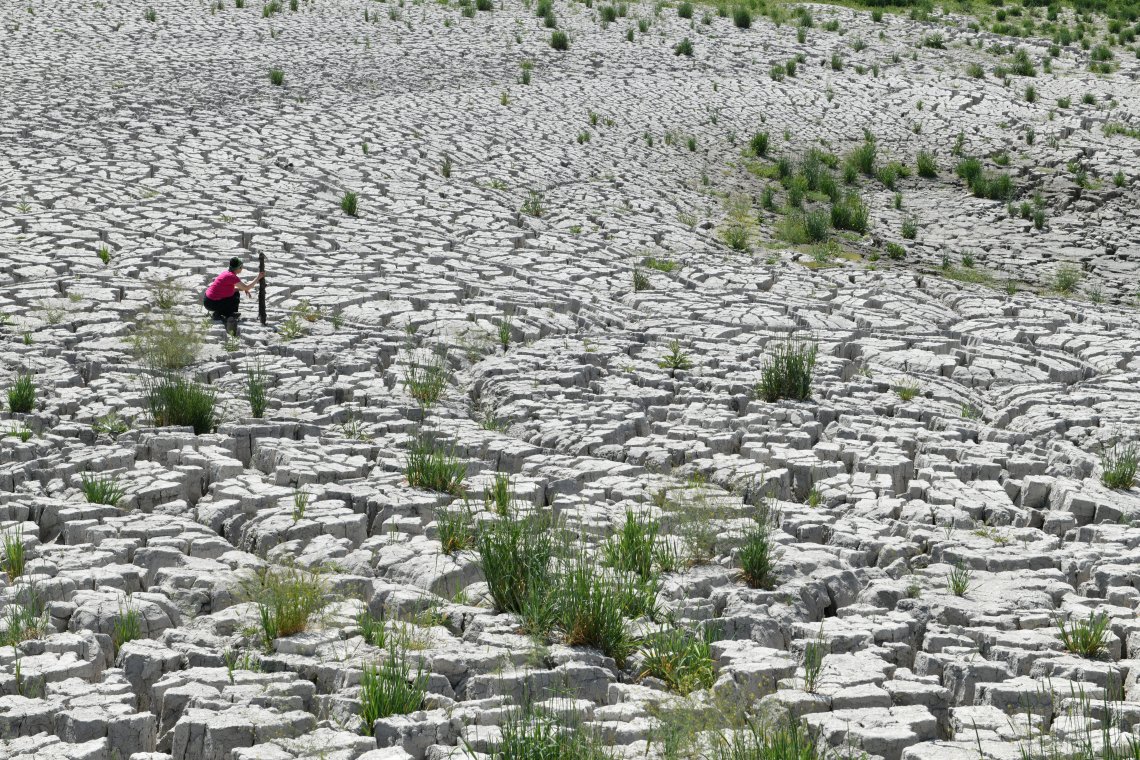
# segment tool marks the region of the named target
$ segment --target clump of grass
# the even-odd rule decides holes
[[[15,380],[7,389],[7,398],[9,411],[14,414],[30,414],[34,409],[36,398],[36,384],[34,378],[31,374],[20,373]]]
[[[1114,489],[1130,489],[1134,484],[1140,459],[1140,447],[1134,442],[1123,444],[1117,444],[1110,450],[1104,452],[1102,456],[1102,469],[1101,480],[1106,487]]]
[[[843,199],[832,204],[831,211],[831,224],[837,229],[854,231],[860,233],[866,233],[869,214],[869,210],[857,193],[848,193]]]
[[[4,631],[0,644],[14,647],[24,641],[43,638],[49,630],[49,620],[45,601],[40,593],[33,587],[27,591],[24,602],[13,601],[6,606],[3,617]]]
[[[247,368],[247,399],[250,405],[252,417],[259,419],[263,418],[267,405],[267,391],[268,379],[260,364]]]
[[[875,171],[876,145],[873,140],[867,139],[864,143],[850,153],[847,158],[847,162],[859,172],[867,176],[873,176]]]
[[[669,273],[675,271],[679,266],[677,262],[671,259],[663,258],[647,257],[643,263],[648,268],[665,273]]]
[[[675,55],[691,57],[693,54],[693,48],[692,43],[688,37],[684,37],[674,48]]]
[[[622,529],[603,546],[603,556],[606,564],[620,571],[633,573],[644,579],[653,578],[653,562],[655,554],[655,544],[661,525],[647,513],[639,513],[627,508]]]
[[[463,493],[463,482],[466,477],[466,464],[454,457],[452,453],[434,446],[425,439],[421,438],[411,445],[405,467],[405,475],[410,486],[441,493],[459,496]]]
[[[538,218],[542,217],[545,211],[544,204],[544,196],[543,192],[531,190],[521,206],[521,213]]]
[[[433,353],[429,361],[425,363],[414,361],[406,365],[404,371],[404,385],[406,390],[419,405],[424,408],[429,408],[438,402],[447,384],[448,376],[445,357],[439,353]]]
[[[908,215],[901,224],[900,235],[905,239],[912,240],[916,239],[918,231],[918,227],[916,219]]]
[[[658,366],[663,369],[667,369],[674,373],[678,370],[687,370],[692,368],[693,364],[691,360],[683,350],[678,340],[675,339],[669,342],[669,349],[658,362]]]
[[[758,157],[766,157],[768,153],[770,139],[767,131],[755,133],[750,140],[749,146],[753,153]]]
[[[638,268],[634,267],[632,271],[632,283],[634,292],[639,292],[651,289],[651,282],[648,276]]]
[[[625,630],[622,600],[623,585],[611,577],[598,572],[593,561],[582,552],[563,563],[557,586],[557,603],[560,626],[565,635],[566,644],[573,646],[581,645],[595,647],[614,659],[619,667],[623,667],[626,659],[634,649],[633,641]]]
[[[953,595],[961,597],[965,595],[970,589],[973,574],[971,569],[963,563],[959,562],[950,571],[947,578],[947,583],[948,589]]]
[[[81,489],[87,502],[97,504],[112,506],[117,506],[126,495],[125,491],[113,477],[96,477],[84,473],[81,477]]]
[[[744,729],[733,731],[727,738],[724,733],[718,732],[715,736],[718,752],[717,757],[727,760],[813,760],[821,755],[814,738],[795,721],[782,722],[776,725],[765,726],[749,721]]]
[[[139,325],[130,340],[135,352],[146,365],[161,370],[175,370],[185,368],[195,362],[202,346],[204,336],[202,327],[200,323],[170,314],[166,314],[157,320],[146,321]]]
[[[273,86],[282,86],[284,81],[284,70],[277,68],[271,68],[269,71],[269,80]]]
[[[1071,619],[1067,621],[1059,617],[1056,621],[1059,636],[1067,651],[1073,654],[1092,659],[1096,658],[1107,651],[1107,636],[1109,632],[1109,616],[1105,613],[1095,613],[1085,619]]]
[[[505,517],[509,516],[514,499],[514,494],[509,474],[497,471],[491,485],[485,487],[483,493],[484,503],[487,509]]]
[[[775,585],[775,559],[770,535],[771,519],[769,511],[765,507],[757,517],[754,524],[746,533],[738,557],[741,567],[741,577],[749,587],[757,589],[772,589]]]
[[[441,508],[437,509],[435,513],[436,525],[442,550],[445,554],[450,555],[472,548],[475,542],[475,538],[469,509],[465,506],[460,510]]]
[[[919,152],[917,156],[917,172],[921,178],[937,178],[938,174],[938,169],[936,160],[930,152],[924,150]]]
[[[686,19],[691,19],[693,14],[693,5],[686,0],[678,5],[678,17]]]
[[[889,259],[894,260],[902,260],[906,258],[906,249],[901,245],[890,241],[886,246],[886,253]]]
[[[99,259],[105,266],[110,263],[112,256],[111,252],[108,246],[104,245],[97,249],[97,255]]]
[[[12,530],[6,531],[0,537],[4,554],[0,562],[0,568],[11,582],[22,575],[26,565],[26,549],[23,542],[23,529],[21,523]]]
[[[216,395],[212,388],[179,375],[168,374],[146,382],[144,400],[156,426],[161,427],[173,426],[192,427],[196,435],[202,435],[213,431],[216,420]]]
[[[388,636],[387,623],[382,610],[379,618],[374,616],[366,609],[357,616],[356,621],[361,630],[361,637],[370,645],[382,649],[387,647]]]
[[[752,16],[748,7],[743,5],[739,5],[733,8],[733,21],[735,26],[742,29],[746,29],[750,28],[752,21]]]
[[[408,663],[406,649],[399,647],[393,642],[387,649],[385,659],[379,664],[365,664],[362,672],[360,691],[360,714],[365,734],[372,735],[375,721],[386,717],[414,712],[420,708],[426,695],[427,685],[427,676],[423,671],[422,660],[418,663],[414,676]]]
[[[499,342],[505,354],[508,350],[511,342],[513,321],[509,315],[504,315],[500,321],[497,328]]]
[[[769,403],[782,399],[787,399],[803,401],[811,398],[811,380],[818,353],[818,343],[814,341],[793,339],[789,338],[775,346],[765,358],[761,372],[761,379],[754,390],[756,396]]]
[[[476,543],[481,568],[496,610],[524,615],[532,601],[548,596],[552,581],[550,562],[553,555],[553,541],[548,520],[531,516],[485,523],[481,526]]]
[[[326,587],[318,575],[295,567],[283,568],[269,568],[258,572],[255,582],[247,588],[249,598],[257,604],[262,640],[268,649],[277,638],[289,636],[306,630],[312,620],[325,606]]]
[[[112,642],[114,646],[114,651],[118,652],[125,643],[141,638],[141,619],[138,611],[128,598],[126,606],[120,605],[118,615],[113,623],[112,634]]]
[[[802,660],[802,666],[804,670],[804,692],[814,693],[817,687],[824,657],[826,653],[826,645],[823,638],[821,625],[820,633],[817,638],[805,644]]]
[[[531,709],[515,710],[502,726],[501,740],[490,749],[489,760],[614,760],[614,755],[604,747],[599,736],[582,726],[563,725],[553,716]]]
[[[357,216],[358,210],[358,193],[351,191],[345,191],[341,198],[340,205],[343,212],[347,215],[353,217]]]
[[[1079,283],[1083,278],[1083,274],[1080,269],[1072,265],[1066,264],[1059,267],[1054,276],[1053,283],[1053,287],[1056,292],[1066,295],[1073,293]]]
[[[642,644],[643,665],[638,678],[653,677],[664,681],[670,690],[682,695],[686,695],[697,689],[710,688],[715,680],[715,668],[711,653],[711,638],[707,635],[700,635],[683,628],[670,628],[646,637]]]
[[[908,402],[919,395],[921,388],[917,380],[907,378],[895,386],[894,390],[898,397],[904,402]]]
[[[107,435],[116,440],[118,436],[130,430],[130,425],[124,420],[120,418],[116,412],[113,411],[96,419],[92,426],[92,431],[97,435]]]
[[[310,497],[309,493],[303,489],[299,489],[294,492],[293,496],[292,519],[295,524],[304,518]]]
[[[570,42],[568,34],[564,31],[555,29],[552,33],[550,43],[551,48],[561,52],[570,50]],[[548,16],[553,17],[552,11]]]

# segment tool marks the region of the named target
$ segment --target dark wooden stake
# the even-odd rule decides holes
[[[258,316],[261,324],[265,325],[267,320],[265,299],[266,287],[264,276],[259,282],[258,301]],[[265,269],[265,257],[264,253],[259,253],[259,273],[264,275]]]

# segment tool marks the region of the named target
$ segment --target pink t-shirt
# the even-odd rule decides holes
[[[206,290],[205,296],[213,300],[220,300],[232,297],[235,292],[235,286],[240,283],[240,278],[233,272],[227,270],[219,274]]]

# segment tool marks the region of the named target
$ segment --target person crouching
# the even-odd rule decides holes
[[[243,270],[243,263],[239,258],[235,257],[230,260],[228,269],[220,273],[206,289],[203,299],[203,304],[206,309],[211,312],[212,318],[218,320],[227,320],[238,316],[240,304],[240,292],[249,293],[265,273],[260,273],[248,283],[243,283],[239,276]]]

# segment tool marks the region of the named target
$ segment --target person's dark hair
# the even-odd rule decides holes
[[[230,259],[228,268],[230,272],[235,272],[243,266],[243,263],[240,258],[234,257]]]

